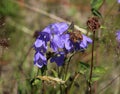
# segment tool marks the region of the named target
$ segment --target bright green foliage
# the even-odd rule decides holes
[[[37,77],[37,79],[32,79],[31,82],[32,85],[36,85],[41,84],[41,79],[40,81]]]
[[[93,71],[92,82],[99,80],[101,77],[106,71],[104,67],[100,66],[95,66],[93,69]],[[79,65],[79,72],[87,78],[88,81],[89,79],[90,65],[88,63],[80,62]]]
[[[98,16],[100,19],[102,17],[101,13],[97,10],[93,8],[92,10],[91,10],[93,15]]]
[[[96,10],[100,10],[99,9],[102,5],[104,1],[105,0],[91,0],[91,7]]]
[[[94,66],[93,73],[94,73],[98,75],[100,74],[104,74],[106,71],[104,67],[100,66],[96,66],[95,68]]]
[[[17,4],[13,3],[12,0],[1,0],[0,3],[0,16],[17,16],[19,14],[16,14],[18,10],[18,8]]]
[[[101,12],[100,14],[99,9],[102,5],[104,1],[105,0],[91,0],[91,10],[93,15],[100,17],[102,17]]]

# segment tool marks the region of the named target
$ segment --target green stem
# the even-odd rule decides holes
[[[65,81],[66,79],[69,67],[69,64],[71,60],[75,53],[75,51],[69,58],[67,61],[68,61],[66,66],[65,77]]]
[[[76,79],[78,78],[79,74],[80,73],[75,73],[73,80],[69,87],[70,87],[69,91],[71,91],[72,88]]]

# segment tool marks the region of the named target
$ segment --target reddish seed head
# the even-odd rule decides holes
[[[0,46],[7,47],[9,46],[9,40],[4,38],[5,39],[0,39]]]
[[[70,32],[70,39],[74,42],[76,43],[77,42],[80,40],[84,39],[83,38],[82,33],[81,35],[80,31],[76,30],[77,31]]]
[[[99,21],[97,17],[91,17],[93,18],[89,18],[87,22],[87,24],[88,28],[92,31],[95,31],[100,28],[100,24]]]

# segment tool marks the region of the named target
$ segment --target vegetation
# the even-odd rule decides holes
[[[119,74],[120,66],[120,5],[119,0],[71,0],[1,0],[0,5],[0,94],[119,94],[120,92],[120,72]],[[59,24],[57,27],[57,32],[64,32],[59,36],[54,32],[57,37],[57,42],[54,42],[55,40],[52,34],[48,34],[53,38],[47,40],[48,45],[48,49],[44,52],[39,49],[40,42],[44,43],[45,35],[43,37],[44,39],[39,38],[46,27],[49,31],[52,28],[47,28],[52,22],[54,30],[55,24],[62,22],[65,24]],[[67,45],[68,38],[61,38],[64,34],[66,37],[68,33],[69,37],[70,35],[69,40],[73,42],[73,46]],[[51,47],[51,41],[58,45],[57,50],[54,50],[55,45]],[[47,64],[39,65],[45,60],[39,56],[41,55],[47,60]],[[38,55],[40,59],[36,59],[35,52],[39,52],[43,53]],[[74,45],[75,43],[79,43],[80,47],[77,49],[76,45]],[[64,52],[64,54],[59,51],[59,48]],[[68,51],[70,47],[73,51]],[[61,46],[62,44],[67,46],[65,47]],[[59,60],[57,56],[61,56]],[[65,27],[61,29],[62,25]],[[62,40],[63,43],[59,44]],[[83,41],[84,47],[82,44]],[[63,31],[63,29],[67,29]],[[58,51],[61,53],[56,52]]]

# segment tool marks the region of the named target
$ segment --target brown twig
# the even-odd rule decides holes
[[[89,90],[90,94],[92,94],[92,88],[91,83],[93,71],[94,63],[93,64],[94,58],[94,47],[95,35],[95,31],[93,31],[93,39],[92,48],[92,52],[91,63],[90,70],[89,83]]]

